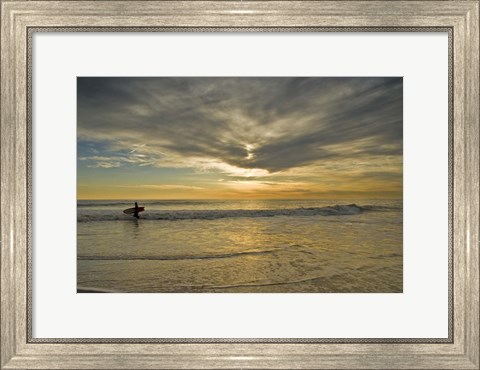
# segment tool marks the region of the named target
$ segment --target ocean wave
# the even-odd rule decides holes
[[[217,285],[201,285],[185,286],[182,288],[191,289],[201,289],[199,290],[208,289],[213,289],[217,290],[237,288],[254,287],[278,286],[283,285],[288,285],[306,283],[327,278],[331,276],[315,276],[301,279],[286,281],[256,281],[240,283],[235,284]]]
[[[191,220],[213,220],[227,218],[257,218],[283,216],[300,216],[304,217],[313,216],[330,216],[355,215],[365,211],[374,211],[375,207],[368,208],[354,204],[348,205],[338,205],[323,207],[294,208],[276,209],[259,209],[255,210],[249,209],[217,210],[169,210],[161,211],[157,210],[151,211],[147,211],[141,213],[141,220],[164,220],[168,221]],[[77,222],[133,220],[131,216],[126,215],[119,211],[109,210],[79,210],[77,213]]]
[[[218,254],[193,255],[163,256],[152,256],[130,255],[104,256],[77,256],[77,260],[102,261],[131,261],[135,260],[150,261],[171,261],[192,260],[215,259],[220,259],[240,257],[255,255],[262,255],[269,254],[281,251],[280,249],[272,249],[268,250],[260,250]]]

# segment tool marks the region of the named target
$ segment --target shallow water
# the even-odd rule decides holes
[[[145,201],[138,204],[147,208],[139,220],[123,214],[122,210],[133,206],[130,201],[79,201],[77,215],[77,284],[79,288],[103,291],[126,292],[403,292],[402,200],[355,200],[341,201],[299,200],[183,201]]]

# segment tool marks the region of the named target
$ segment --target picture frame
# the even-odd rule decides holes
[[[479,173],[479,1],[290,1],[277,1],[1,1],[1,153],[0,170],[1,194],[0,198],[1,296],[0,316],[1,332],[0,369],[43,369],[47,368],[82,369],[263,368],[347,368],[478,369],[480,365],[479,342]],[[412,339],[375,339],[355,338],[338,340],[246,339],[159,340],[151,339],[109,339],[45,340],[32,338],[32,169],[31,129],[32,93],[32,34],[39,30],[46,32],[162,32],[305,32],[448,32],[450,39],[450,103],[449,112],[453,133],[451,148],[452,171],[451,175],[450,224],[451,249],[449,279],[451,291],[449,306],[449,338],[444,340]]]

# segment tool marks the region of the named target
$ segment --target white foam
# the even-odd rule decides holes
[[[287,216],[328,216],[351,215],[358,214],[365,210],[375,210],[376,207],[370,206],[363,207],[352,204],[350,205],[337,205],[325,207],[294,208],[280,209],[245,209],[223,210],[168,210],[164,211],[154,210],[141,213],[141,218],[147,220],[168,220],[173,221],[194,219],[209,220],[225,218],[231,218],[244,217],[251,218],[264,217]],[[131,220],[132,217],[124,214],[118,210],[100,210],[84,208],[77,211],[77,222],[112,221]]]

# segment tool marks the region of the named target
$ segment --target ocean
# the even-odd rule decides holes
[[[138,201],[138,205],[146,207],[138,220],[130,215],[123,214],[123,210],[134,206],[134,200],[78,200],[77,206],[77,292],[110,292],[257,293],[341,293],[356,292],[399,293],[403,291],[403,200],[350,199],[346,200],[154,200]]]

